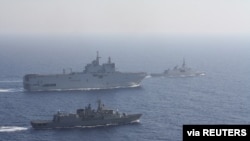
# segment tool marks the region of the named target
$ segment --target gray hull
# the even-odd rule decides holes
[[[115,125],[126,124],[139,120],[139,118],[143,115],[141,114],[134,114],[130,115],[127,115],[123,117],[118,118],[104,119],[91,119],[87,120],[87,119],[76,118],[75,120],[65,121],[57,121],[41,120],[37,120],[31,121],[31,124],[34,129],[45,129],[62,128],[67,128],[80,127],[97,126]]]
[[[153,77],[189,77],[200,76],[205,75],[205,72],[195,71],[190,68],[186,67],[185,61],[183,58],[183,63],[181,67],[179,69],[178,66],[176,66],[172,69],[168,69],[166,70],[162,73],[155,73],[149,74]]]
[[[174,72],[162,73],[155,73],[149,74],[153,77],[189,77],[198,76],[202,76],[206,74],[203,72],[176,72],[172,71]]]
[[[111,73],[76,73],[66,74],[44,75],[38,75],[36,74],[32,75],[32,74],[24,76],[23,85],[25,90],[30,91],[40,91],[61,90],[80,90],[101,89],[105,89],[129,87],[133,87],[140,86],[140,82],[145,78],[146,74],[147,73],[139,73],[141,72],[135,73],[128,73],[115,72]]]

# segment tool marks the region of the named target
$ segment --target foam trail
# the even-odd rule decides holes
[[[9,89],[0,89],[0,92],[9,92],[11,90]]]
[[[140,122],[139,118],[138,120],[133,121],[130,123],[140,123]]]
[[[28,130],[28,127],[24,127],[12,126],[0,126],[0,132],[12,132],[21,131]]]
[[[19,80],[4,80],[0,81],[0,83],[21,83],[23,81]]]
[[[23,91],[21,88],[17,89],[1,89],[0,87],[0,93],[11,92],[19,92]]]
[[[46,90],[49,91],[63,91],[78,90],[85,91],[100,90],[107,90],[112,89],[127,88],[131,88],[140,87],[140,84],[134,84],[130,86],[121,86],[106,88],[83,88],[69,89],[58,89]],[[44,91],[42,90],[36,90],[39,91]]]

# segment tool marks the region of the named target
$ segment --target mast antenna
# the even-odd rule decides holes
[[[99,51],[97,51],[97,55],[96,60],[98,66],[99,64],[99,59],[102,57],[99,57]]]

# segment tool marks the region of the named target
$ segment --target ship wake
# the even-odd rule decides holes
[[[83,88],[69,89],[60,89],[46,90],[49,91],[86,91],[101,90],[110,90],[114,89],[129,88],[136,88],[142,86],[139,84],[133,84],[135,85],[127,86],[119,86],[115,87],[103,88]],[[0,91],[1,93],[1,88]],[[37,91],[39,91],[38,89]],[[41,91],[43,91],[42,89]]]
[[[22,83],[22,80],[3,80],[1,81],[0,82],[1,83]]]
[[[30,129],[28,127],[24,127],[14,126],[0,126],[0,132],[11,132],[24,131]]]
[[[116,126],[123,125],[137,124],[141,123],[140,122],[139,118],[138,120],[135,120],[128,123],[119,123],[121,124],[117,123],[113,123],[102,125],[87,126],[81,126],[67,127],[58,127],[54,128],[55,129],[75,129],[73,128],[77,129],[80,128],[84,129],[93,128],[108,127]],[[46,129],[53,129],[53,128],[43,128]]]
[[[66,129],[71,128],[81,128],[85,129],[86,127],[86,129],[90,128],[94,128],[107,127],[117,126],[127,124],[127,125],[132,124],[137,124],[141,122],[138,120],[134,121],[133,121],[129,123],[125,123],[121,124],[115,123],[103,125],[88,126],[81,126],[69,127],[65,127]],[[59,127],[61,128],[57,128],[59,129],[63,129],[63,127]]]
[[[22,88],[16,89],[11,89],[13,88],[7,89],[0,88],[0,93],[14,92],[22,92],[24,90]]]

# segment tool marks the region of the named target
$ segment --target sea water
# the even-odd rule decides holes
[[[58,140],[63,141],[76,140],[100,141],[126,141],[130,140],[147,141],[182,141],[182,126],[185,124],[250,124],[250,50],[250,42],[244,38],[228,37],[173,37],[169,36],[163,37],[87,37],[83,36],[71,37],[8,37],[1,36],[0,43],[0,140],[36,141],[45,141]],[[130,72],[134,72],[143,71],[149,73],[160,73],[169,68],[172,68],[177,65],[181,66],[184,57],[186,61],[186,65],[194,70],[206,72],[204,76],[175,78],[155,77],[147,76],[142,82],[140,87],[103,90],[34,92],[28,92],[23,89],[22,84],[22,79],[25,74],[32,73],[47,74],[62,73],[64,68],[67,72],[74,71],[83,71],[85,65],[95,59],[96,55],[97,50],[101,58],[100,63],[107,63],[109,55],[116,65],[117,71]],[[90,102],[94,108],[98,99],[102,100],[106,106],[112,109],[117,109],[121,112],[130,113],[142,113],[139,123],[116,126],[109,126],[89,128],[78,128],[47,130],[34,130],[30,124],[30,120],[41,119],[52,119],[53,114],[59,110],[74,113],[76,109],[85,107]]]

